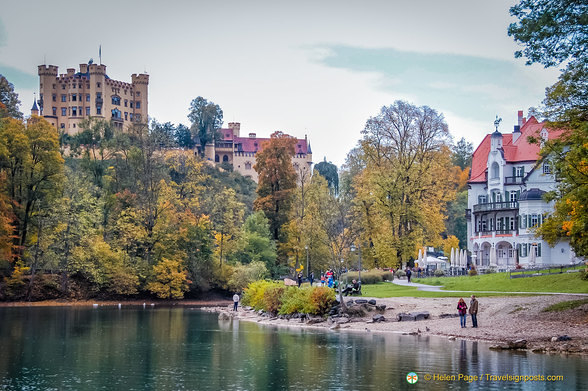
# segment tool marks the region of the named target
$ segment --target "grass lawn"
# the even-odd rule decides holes
[[[395,297],[469,297],[473,292],[460,293],[452,292],[436,292],[420,291],[415,287],[401,286],[386,282],[376,284],[362,285],[362,294],[366,297],[384,298]],[[476,293],[476,296],[482,297],[493,296],[504,296],[504,294],[496,293],[490,294]],[[352,296],[356,298],[359,296]]]
[[[576,308],[586,304],[588,304],[588,299],[581,299],[583,300],[578,300],[566,301],[554,304],[544,309],[543,308],[543,312],[557,312]]]
[[[419,279],[413,279],[414,282],[431,285],[444,285],[442,289],[451,290],[476,291],[524,292],[552,292],[575,293],[588,293],[588,281],[582,280],[579,273],[567,273],[541,276],[510,279],[508,273],[495,273],[475,276],[447,277]]]

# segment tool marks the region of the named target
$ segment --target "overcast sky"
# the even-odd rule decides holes
[[[224,122],[240,122],[242,135],[253,131],[266,138],[277,129],[301,138],[308,134],[316,162],[326,159],[338,165],[342,164],[348,151],[355,146],[367,119],[378,114],[381,107],[400,99],[434,108],[444,114],[455,141],[462,137],[476,145],[492,130],[495,114],[503,118],[502,132],[512,132],[517,110],[540,105],[546,87],[556,81],[557,70],[546,70],[539,66],[524,66],[524,60],[512,56],[517,46],[507,34],[507,25],[513,21],[507,12],[515,0],[307,1],[119,1],[0,1],[0,72],[14,84],[22,102],[21,111],[29,115],[34,92],[38,90],[37,64],[58,65],[60,74],[92,58],[98,62],[98,46],[102,44],[102,59],[111,78],[128,82],[132,73],[146,72],[150,75],[149,98],[150,116],[158,121],[189,124],[187,113],[191,99],[202,96],[220,105],[224,112]]]

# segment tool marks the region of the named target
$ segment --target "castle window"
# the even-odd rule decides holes
[[[215,162],[219,163],[218,162],[220,161],[219,156],[220,155],[215,155]]]
[[[74,122],[73,127],[74,128],[76,128],[76,124]]]
[[[133,121],[133,113],[130,113],[129,118],[130,116],[130,121]]]
[[[101,106],[96,106],[96,111],[97,115],[101,115]]]
[[[62,89],[65,90],[65,84],[62,84]]]
[[[128,101],[126,98],[124,101],[124,106],[127,107],[128,107]]]
[[[133,108],[133,101],[131,101],[130,104],[130,108]]]
[[[90,94],[86,94],[86,102],[90,102]]]
[[[128,120],[128,112],[124,112],[125,120]]]
[[[545,162],[543,165],[543,174],[551,174],[551,170],[550,166],[548,162]]]
[[[52,87],[52,89],[56,89],[56,84],[53,84]]]
[[[61,114],[62,116],[66,116],[67,114],[67,109],[64,107],[62,107],[61,110]]]
[[[72,89],[75,89],[76,88],[76,84],[74,83],[72,83]]]
[[[118,96],[112,96],[112,104],[115,105],[120,105],[121,98]]]
[[[138,109],[140,109],[141,108],[140,101],[137,101],[136,104],[135,108],[136,107]]]
[[[90,116],[90,107],[86,107],[86,116]]]
[[[251,170],[251,168],[252,166],[250,162],[246,162],[245,165],[245,169],[247,170]]]
[[[66,96],[67,95],[63,94],[61,96],[61,102],[65,102],[67,101]]]
[[[139,97],[140,96],[140,92],[138,92],[140,91],[136,92],[136,96]]]
[[[223,162],[228,162],[229,160],[229,159],[228,155],[223,155]]]
[[[110,112],[112,113],[112,117],[115,118],[119,119],[121,118],[121,114],[120,110],[116,109],[114,109]]]
[[[101,88],[101,83],[99,82],[96,83],[97,88]]]
[[[52,107],[52,115],[55,116],[57,115],[57,109],[56,107]]]
[[[61,123],[60,126],[61,129],[65,129],[65,124],[63,123]]]
[[[497,162],[493,162],[491,168],[491,174],[492,174],[491,178],[494,179],[499,178],[500,172],[499,166]]]
[[[77,116],[77,107],[72,107],[72,115],[73,117]]]
[[[88,89],[90,88],[90,84],[88,82],[86,85],[87,90]]]
[[[55,102],[56,102],[56,94],[52,94],[52,101]]]
[[[71,96],[71,100],[75,102],[76,100],[77,102],[77,96],[76,94],[72,94]]]

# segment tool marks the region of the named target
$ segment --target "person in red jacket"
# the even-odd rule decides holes
[[[467,311],[467,307],[468,308],[463,298],[460,298],[458,302],[457,308],[460,318],[460,323],[462,328],[466,328]]]

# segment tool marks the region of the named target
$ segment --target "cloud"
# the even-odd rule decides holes
[[[16,86],[23,89],[35,89],[38,85],[38,76],[33,74],[27,73],[12,67],[0,64],[0,74],[6,77],[7,80]]]
[[[537,75],[537,69],[519,67],[515,61],[511,61],[448,53],[425,53],[405,51],[389,48],[369,48],[338,45],[321,45],[315,48],[315,53],[323,53],[322,57],[314,56],[312,60],[330,68],[343,69],[355,72],[377,74],[381,76],[372,79],[378,81],[371,88],[396,95],[415,97],[412,103],[451,111],[453,115],[468,119],[473,123],[479,123],[493,119],[498,110],[515,110],[524,102],[534,101],[538,104],[543,99],[545,85],[542,79],[544,75]]]

